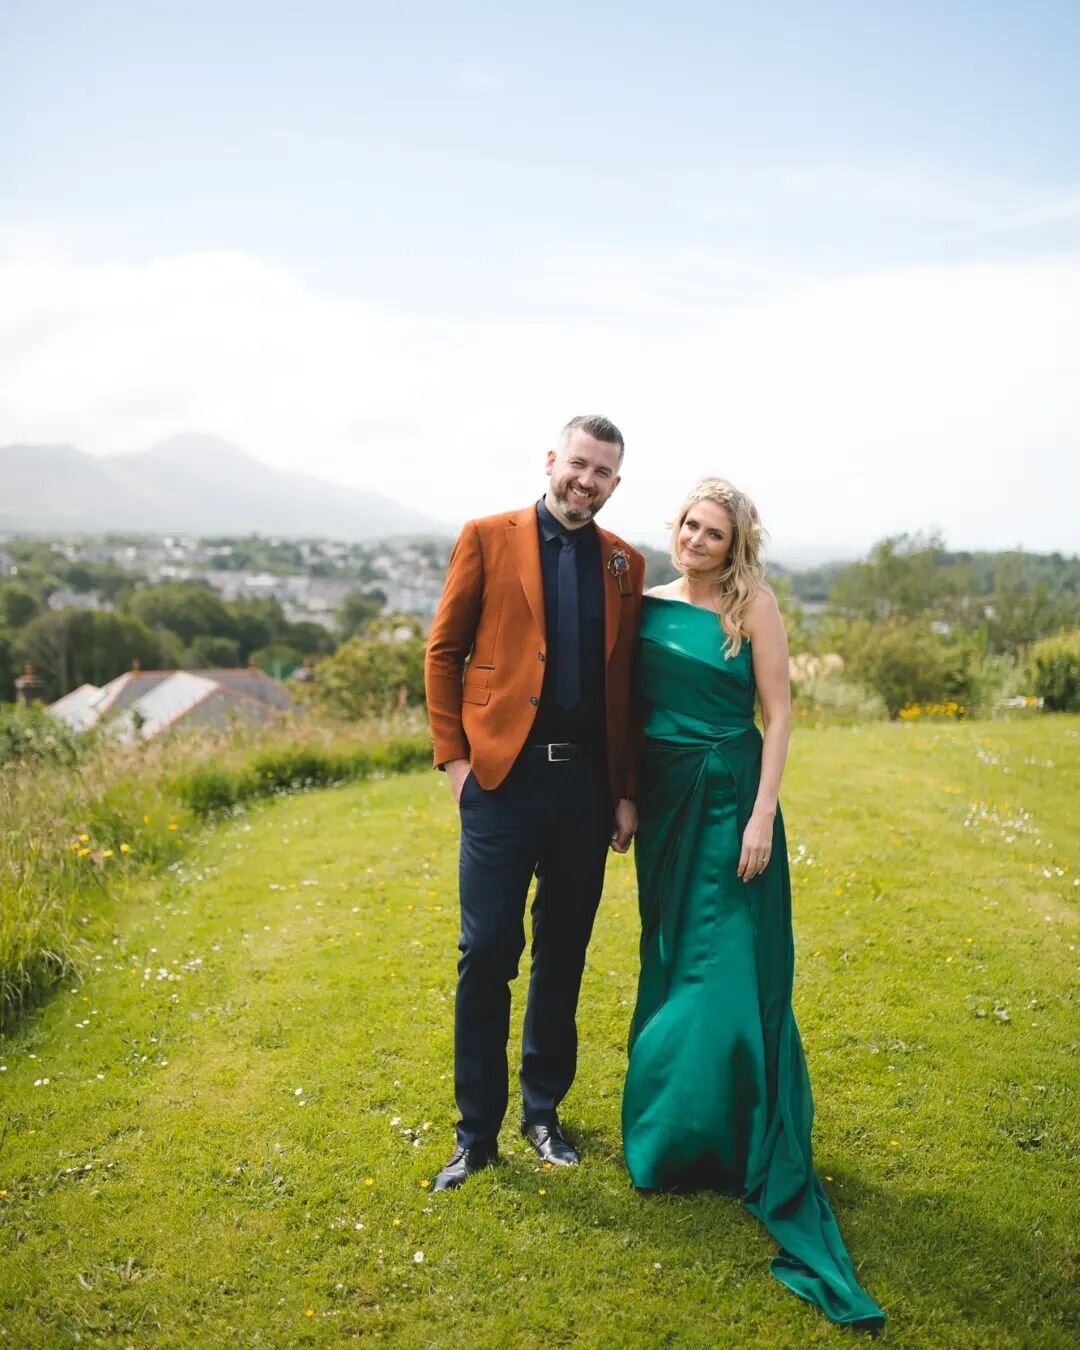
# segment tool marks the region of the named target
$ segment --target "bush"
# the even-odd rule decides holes
[[[387,712],[403,706],[424,706],[424,664],[425,642],[419,635],[396,640],[375,636],[352,638],[341,646],[334,655],[319,663],[311,699],[332,716],[350,721]]]
[[[70,765],[76,763],[89,738],[86,734],[74,732],[63,722],[49,714],[42,707],[0,706],[0,768],[19,763]]]
[[[901,709],[914,705],[957,703],[962,716],[976,688],[981,658],[978,648],[968,640],[954,641],[935,631],[928,622],[895,619],[879,625],[864,622],[853,626],[847,636],[849,671],[880,696],[891,718],[897,718]]]
[[[383,774],[402,772],[431,765],[430,742],[425,736],[392,738],[382,745],[353,747],[339,751],[312,745],[282,747],[256,756],[252,763],[233,769],[204,765],[176,780],[175,789],[179,798],[194,815],[204,818],[225,813],[252,799],[352,781]]]
[[[834,674],[806,680],[793,688],[792,712],[794,720],[811,719],[814,723],[821,722],[855,723],[883,720],[888,714],[880,695],[870,690]]]
[[[1080,630],[1064,633],[1037,643],[1031,650],[1030,659],[1035,695],[1041,697],[1045,708],[1054,711],[1080,711]]]

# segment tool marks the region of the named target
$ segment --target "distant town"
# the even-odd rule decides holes
[[[346,596],[358,593],[378,596],[385,612],[414,614],[429,621],[437,606],[452,543],[448,538],[401,538],[352,543],[322,539],[300,540],[259,536],[204,538],[183,535],[147,536],[113,534],[95,538],[53,538],[43,541],[58,561],[63,559],[66,584],[50,591],[46,604],[51,611],[70,609],[113,611],[117,580],[127,580],[129,585],[201,581],[214,589],[223,600],[276,599],[289,622],[312,621],[332,633],[336,629],[336,614]],[[10,546],[15,536],[0,536],[0,580],[19,577],[19,561]],[[112,584],[94,586],[96,578]]]

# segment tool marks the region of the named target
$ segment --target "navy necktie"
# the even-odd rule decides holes
[[[571,531],[558,535],[560,547],[557,569],[557,637],[555,694],[557,703],[563,708],[569,710],[577,706],[581,698],[580,661],[579,645],[580,641],[578,584],[576,561],[577,553],[577,540]]]

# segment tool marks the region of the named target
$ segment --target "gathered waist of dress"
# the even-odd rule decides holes
[[[645,740],[663,743],[711,745],[726,742],[748,735],[760,739],[760,733],[752,716],[725,716],[724,720],[708,722],[667,708],[654,708],[646,720],[644,730]]]

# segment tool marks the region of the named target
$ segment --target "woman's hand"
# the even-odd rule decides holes
[[[766,869],[772,853],[774,818],[765,812],[754,811],[743,834],[741,854],[736,874],[747,883]]]

